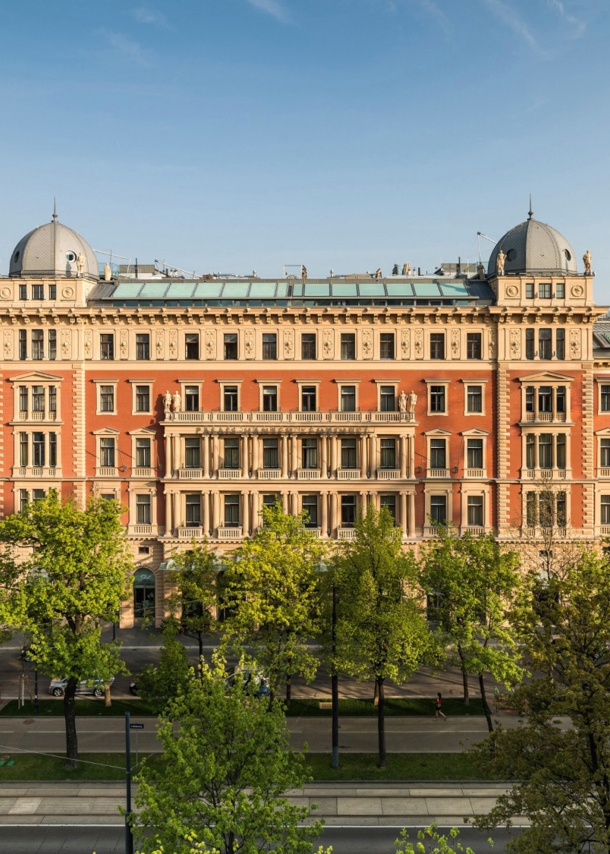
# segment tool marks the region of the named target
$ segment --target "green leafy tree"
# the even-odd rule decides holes
[[[27,632],[31,638],[30,655],[38,668],[51,676],[67,678],[64,701],[67,765],[75,768],[78,755],[75,692],[80,680],[99,679],[106,683],[118,672],[127,672],[120,658],[120,643],[101,643],[101,623],[114,620],[128,591],[128,578],[133,568],[120,518],[123,510],[119,503],[102,499],[91,500],[82,511],[70,500],[62,504],[53,490],[49,495],[28,505],[23,512],[10,516],[0,524],[0,541],[3,547],[0,559],[0,623]]]
[[[228,649],[249,648],[269,679],[273,695],[286,683],[286,702],[290,703],[291,675],[298,674],[309,680],[314,678],[319,660],[306,642],[317,633],[319,602],[319,566],[324,554],[324,545],[305,527],[303,515],[295,516],[284,513],[280,503],[272,507],[263,507],[263,526],[235,554],[236,558],[225,575],[223,596],[231,614],[225,625],[225,642]]]
[[[176,627],[170,620],[163,631],[163,644],[157,665],[147,665],[137,678],[138,693],[149,706],[157,711],[162,711],[170,701],[185,689],[192,672],[185,648],[177,639],[175,633]]]
[[[304,755],[291,750],[289,733],[281,703],[263,704],[255,696],[255,686],[237,679],[231,689],[226,687],[224,661],[216,655],[212,667],[203,662],[200,675],[190,679],[185,692],[169,704],[158,731],[164,750],[163,767],[145,764],[138,778],[139,787],[135,802],[141,811],[133,821],[139,852],[146,854],[161,850],[177,854],[191,854],[197,842],[203,850],[231,854],[261,854],[266,851],[280,851],[284,854],[308,854],[321,830],[321,821],[300,827],[309,816],[309,808],[290,804],[284,797],[285,790],[302,787],[306,778]]]
[[[592,551],[584,551],[570,567],[560,558],[560,570],[546,578],[533,570],[527,590],[512,617],[512,626],[524,651],[525,665],[536,677],[523,683],[515,693],[515,701],[527,716],[517,729],[500,729],[474,748],[476,760],[492,774],[518,781],[489,814],[478,821],[479,826],[493,826],[510,821],[514,816],[526,815],[531,823],[511,845],[518,854],[610,854],[610,589],[610,562]]]
[[[379,513],[370,503],[365,516],[356,521],[354,539],[346,542],[334,560],[334,577],[337,591],[336,666],[361,681],[374,680],[378,699],[378,733],[379,767],[386,767],[384,688],[387,679],[405,682],[424,660],[433,656],[433,645],[422,610],[421,593],[417,578],[417,566],[413,553],[402,548],[402,532],[396,527],[388,510],[384,507]]]
[[[502,550],[492,534],[475,536],[467,532],[459,538],[450,528],[438,527],[436,537],[423,547],[420,563],[421,584],[430,598],[429,615],[436,621],[443,644],[448,651],[448,664],[461,668],[464,691],[464,702],[469,702],[468,674],[477,674],[489,731],[494,729],[485,689],[485,674],[489,673],[494,680],[513,685],[522,678],[523,672],[517,661],[520,652],[507,618],[508,612],[515,602],[522,583],[517,552]]]
[[[214,611],[218,601],[218,574],[215,555],[209,548],[207,542],[200,544],[193,542],[191,549],[174,555],[172,560],[175,565],[174,581],[176,590],[168,597],[168,606],[181,622],[186,633],[197,636],[199,648],[199,658],[203,657],[203,644],[204,636],[214,631],[216,626]]]
[[[395,854],[475,854],[469,846],[465,848],[459,840],[459,829],[451,828],[447,834],[439,833],[437,823],[432,823],[431,825],[418,831],[417,836],[418,841],[414,844],[410,842],[406,829],[402,830],[400,837],[396,842],[397,849]],[[492,847],[494,842],[489,838],[488,843]]]

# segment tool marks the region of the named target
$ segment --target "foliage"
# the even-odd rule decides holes
[[[386,679],[402,682],[408,679],[426,657],[432,655],[432,644],[421,606],[421,592],[418,586],[416,562],[412,552],[403,551],[401,530],[396,528],[388,510],[383,507],[380,513],[369,503],[365,517],[357,519],[355,539],[347,542],[335,558],[333,571],[337,592],[336,667],[354,676],[360,681],[374,679],[379,695],[378,715],[379,765],[384,768],[386,760],[384,718],[384,684]]]
[[[203,661],[200,674],[190,679],[185,693],[171,701],[157,733],[164,747],[165,756],[162,769],[145,765],[138,776],[139,786],[136,802],[142,813],[133,819],[140,852],[150,854],[162,847],[173,854],[190,854],[192,839],[224,854],[252,854],[272,850],[281,851],[285,854],[304,854],[311,851],[312,841],[320,832],[322,823],[316,822],[306,827],[298,827],[310,815],[307,808],[289,804],[282,795],[287,789],[302,787],[306,776],[303,755],[291,751],[289,733],[281,705],[262,703],[254,696],[254,686],[249,687],[239,680],[227,691],[225,680],[225,662],[216,655],[211,667]]]
[[[458,538],[451,529],[439,527],[435,538],[422,548],[420,571],[421,583],[433,605],[429,610],[429,616],[437,622],[443,644],[448,650],[449,665],[459,666],[463,674],[464,700],[468,701],[468,674],[477,673],[490,730],[492,729],[490,713],[485,694],[484,673],[490,673],[495,680],[514,686],[522,677],[523,672],[517,663],[519,651],[507,617],[520,589],[519,557],[515,551],[503,551],[492,534],[475,536],[468,532]]]
[[[138,694],[153,710],[162,711],[172,699],[185,690],[192,671],[185,648],[177,639],[175,635],[175,626],[169,621],[163,631],[163,644],[157,665],[147,665],[137,677]]]
[[[448,834],[439,833],[437,823],[432,823],[429,827],[419,830],[417,834],[418,843],[414,844],[408,841],[408,835],[406,828],[402,830],[400,837],[396,842],[397,848],[396,854],[463,854],[474,854],[473,850],[469,847],[464,848],[458,839],[459,831],[455,828],[451,828]],[[491,838],[488,844],[493,845]]]
[[[319,566],[324,554],[324,545],[305,527],[303,516],[293,516],[284,513],[280,503],[272,507],[263,507],[263,526],[237,551],[235,559],[225,576],[224,598],[232,614],[225,624],[227,648],[249,648],[270,681],[272,692],[276,693],[283,682],[287,683],[287,702],[290,700],[290,676],[296,673],[312,681],[318,666],[318,659],[305,642],[317,632],[319,600]]]
[[[177,589],[168,599],[168,605],[173,613],[178,612],[178,617],[185,632],[196,636],[199,644],[199,657],[203,656],[203,636],[215,630],[215,620],[213,610],[217,603],[217,579],[218,575],[215,555],[208,547],[207,541],[200,545],[193,540],[192,549],[174,555],[172,559],[175,565],[174,581]]]
[[[537,678],[522,685],[515,693],[515,701],[529,714],[526,722],[516,729],[498,731],[474,749],[478,764],[505,778],[519,781],[488,815],[477,823],[484,827],[506,822],[516,815],[527,815],[532,827],[524,830],[512,845],[519,854],[576,854],[580,852],[610,852],[610,705],[607,698],[610,687],[610,563],[592,551],[584,551],[572,566],[561,565],[561,570],[546,578],[532,571],[529,588],[514,613],[513,626],[523,647],[527,666]]]
[[[70,500],[63,504],[53,490],[49,495],[28,505],[23,512],[10,516],[0,524],[0,541],[3,545],[0,561],[0,624],[28,632],[31,638],[30,655],[37,668],[50,675],[69,679],[64,698],[67,756],[70,764],[78,756],[74,696],[79,680],[97,678],[106,681],[119,672],[127,672],[120,658],[120,643],[101,644],[101,622],[114,621],[127,592],[127,581],[133,565],[126,544],[125,532],[120,520],[123,509],[119,503],[102,499],[92,499],[82,511]]]

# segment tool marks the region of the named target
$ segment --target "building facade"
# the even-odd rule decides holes
[[[610,322],[594,303],[590,253],[584,255],[585,271],[579,272],[573,248],[560,233],[530,216],[497,243],[485,272],[438,271],[433,275],[354,275],[311,280],[304,276],[275,279],[214,277],[180,279],[151,267],[100,270],[95,253],[82,237],[54,219],[22,238],[12,253],[8,276],[0,277],[0,320],[2,325],[1,474],[0,514],[11,514],[54,487],[62,497],[113,496],[126,505],[125,522],[137,564],[133,599],[125,604],[122,619],[126,625],[153,606],[159,619],[171,580],[171,555],[204,537],[220,552],[233,549],[260,524],[261,505],[280,499],[289,513],[308,512],[308,524],[323,538],[351,538],[356,515],[370,502],[389,508],[409,545],[433,535],[435,522],[449,520],[461,531],[495,531],[502,540],[535,536],[544,500],[565,537],[593,541],[610,532]]]

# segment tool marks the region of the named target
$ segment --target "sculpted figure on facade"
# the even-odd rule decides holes
[[[13,333],[9,330],[4,330],[4,343],[3,347],[4,351],[4,358],[7,360],[13,360]]]
[[[505,271],[506,255],[500,247],[497,257],[496,262],[497,275],[504,275]]]
[[[84,254],[79,252],[76,259],[77,269],[78,275],[82,277],[84,273],[85,262],[85,258]]]
[[[372,358],[373,354],[373,335],[372,330],[368,329],[364,329],[362,333],[361,339],[362,347],[362,353],[364,358],[368,359]]]
[[[120,353],[121,359],[128,359],[128,330],[120,330]]]
[[[254,358],[255,348],[255,335],[254,330],[249,329],[245,331],[244,338],[244,345],[245,355],[248,360]]]
[[[61,347],[62,359],[70,359],[71,355],[71,349],[70,332],[67,330],[62,330],[61,335]]]
[[[205,335],[205,339],[206,355],[208,359],[216,359],[216,330],[212,329],[207,329]]]
[[[178,392],[173,395],[173,404],[174,418],[176,414],[181,412],[182,404],[181,396]]]
[[[294,329],[285,329],[284,332],[284,359],[294,359]]]
[[[403,359],[410,359],[410,329],[403,329],[401,332],[401,354]]]
[[[486,278],[484,265],[480,262],[477,266],[477,271],[478,277],[480,280],[484,280]]]
[[[489,358],[495,358],[497,355],[497,331],[495,327],[491,327],[489,331],[488,344]]]
[[[172,394],[168,390],[163,397],[164,411],[166,420],[169,420],[172,404]]]
[[[323,335],[323,345],[324,357],[327,359],[332,359],[334,355],[334,332],[330,329],[325,329]]]
[[[92,359],[92,330],[86,329],[84,332],[84,354],[86,359]]]
[[[401,413],[406,413],[408,405],[408,399],[406,394],[403,389],[399,397],[399,409]]]
[[[104,266],[104,280],[109,282],[112,278],[112,273],[110,265],[107,261]]]
[[[455,359],[459,358],[460,354],[460,329],[453,329],[451,332],[451,341],[452,357]]]
[[[570,358],[575,360],[581,358],[581,334],[579,329],[571,329],[570,332]]]
[[[411,391],[409,395],[409,411],[414,414],[418,397],[414,391]]]
[[[521,329],[510,329],[510,355],[511,359],[519,359],[521,355]]]
[[[587,249],[583,256],[583,260],[585,268],[585,275],[591,275],[592,259],[591,251]]]
[[[164,334],[163,330],[159,329],[156,331],[155,344],[156,352],[156,356],[158,360],[162,360],[164,355]]]
[[[414,333],[414,339],[415,357],[421,359],[423,356],[423,329],[416,329]]]
[[[177,330],[173,329],[170,329],[169,334],[169,354],[171,359],[176,359],[178,351],[177,346]]]

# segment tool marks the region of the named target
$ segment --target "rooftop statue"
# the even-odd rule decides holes
[[[497,275],[504,275],[505,269],[506,254],[503,251],[501,247],[497,255],[496,263]]]
[[[587,249],[583,256],[583,260],[585,268],[585,275],[591,275],[592,257],[590,250]]]

